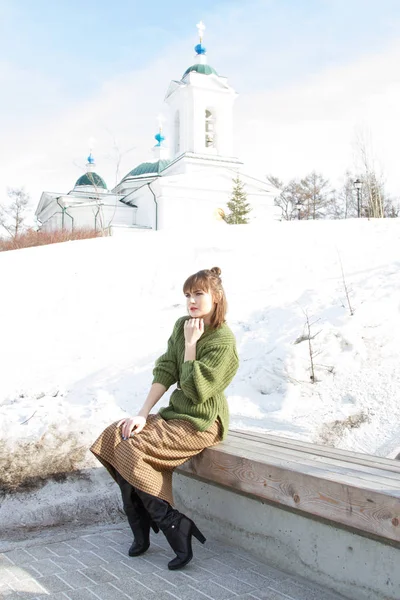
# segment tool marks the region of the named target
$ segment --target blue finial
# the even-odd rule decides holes
[[[87,159],[89,164],[92,164],[90,165],[94,164],[95,160],[94,162],[94,158],[93,158],[91,153],[90,153]]]
[[[201,44],[203,43],[200,43],[196,45],[195,48],[194,48],[197,55],[205,55],[206,53],[206,48]]]
[[[159,133],[158,133],[154,136],[156,141],[159,142],[155,145],[157,146],[161,146],[163,141],[165,140],[165,138],[160,131]]]

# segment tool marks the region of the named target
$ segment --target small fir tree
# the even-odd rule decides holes
[[[247,201],[247,194],[244,190],[244,185],[239,177],[232,180],[234,184],[231,199],[227,204],[228,208],[230,212],[225,219],[228,224],[246,224],[250,221],[247,217],[248,213],[252,210],[249,203]]]

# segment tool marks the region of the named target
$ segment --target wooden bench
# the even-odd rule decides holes
[[[400,546],[400,464],[393,460],[321,446],[271,435],[231,430],[226,441],[215,447],[208,449],[181,467],[180,472],[245,493],[315,518],[324,519],[337,524]]]

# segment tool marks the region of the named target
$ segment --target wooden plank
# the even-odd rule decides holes
[[[303,450],[320,456],[335,457],[341,457],[343,461],[347,461],[356,464],[363,464],[368,465],[372,463],[395,473],[400,473],[400,461],[397,461],[377,456],[360,453],[352,452],[340,449],[301,441],[277,436],[249,431],[235,430],[230,430],[228,437],[239,437],[248,439],[255,438],[267,443],[281,447],[291,447],[296,448],[300,451]]]
[[[192,474],[235,490],[254,495],[262,499],[297,510],[305,516],[308,514],[319,517],[400,543],[400,503],[397,488],[390,489],[384,484],[381,491],[375,483],[369,486],[375,489],[366,489],[362,484],[356,485],[354,478],[332,472],[325,472],[322,465],[314,466],[308,465],[305,472],[298,469],[298,464],[274,457],[273,465],[265,454],[248,447],[229,447],[229,443],[223,443],[218,446],[206,450],[181,467],[180,471]]]
[[[261,453],[265,460],[271,462],[274,458],[283,459],[297,464],[300,471],[310,465],[315,466],[319,465],[326,470],[356,478],[354,479],[366,480],[370,482],[385,483],[390,487],[394,487],[400,490],[400,476],[392,472],[373,467],[344,462],[335,458],[331,458],[323,457],[305,452],[300,452],[289,447],[279,448],[272,446],[268,443],[263,443],[259,440],[238,439],[230,436],[224,444],[228,448],[246,448]]]
[[[297,460],[288,454],[277,452],[268,452],[259,445],[247,441],[241,444],[228,440],[221,446],[214,449],[220,451],[236,456],[246,458],[253,458],[261,462],[284,468],[290,472],[294,471],[308,475],[312,475],[317,476],[322,479],[333,479],[341,483],[357,486],[370,490],[380,490],[383,494],[387,489],[392,494],[400,496],[400,486],[397,480],[380,477],[376,474],[374,475],[364,474],[356,470],[350,471],[347,466],[344,470],[339,464],[332,464],[305,459]]]

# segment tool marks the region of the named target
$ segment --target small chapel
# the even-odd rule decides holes
[[[249,221],[269,221],[281,218],[274,204],[274,188],[265,180],[246,174],[242,161],[233,155],[233,108],[237,94],[229,84],[226,77],[222,76],[208,63],[206,49],[203,43],[205,26],[201,21],[197,26],[199,35],[194,64],[188,67],[180,79],[171,81],[164,100],[168,116],[164,127],[160,124],[153,150],[153,160],[136,166],[110,191],[104,180],[95,170],[95,162],[90,152],[86,166],[87,172],[77,180],[73,189],[64,195],[43,191],[35,214],[43,230],[86,228],[102,229],[107,228],[113,233],[124,230],[162,230],[180,228],[194,218],[198,228],[220,222],[225,225],[224,217],[227,212],[227,204],[232,194],[234,178],[241,178],[251,209]]]

